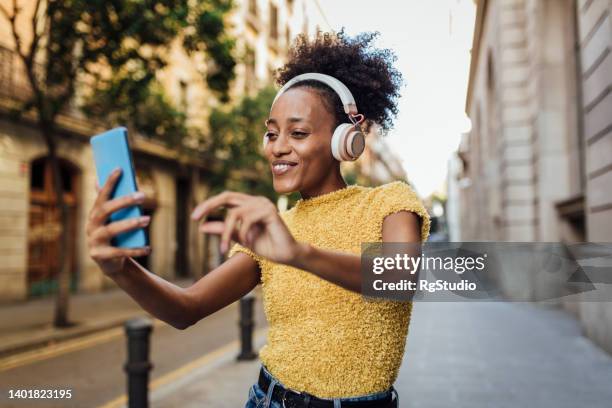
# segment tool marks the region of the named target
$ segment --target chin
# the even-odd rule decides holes
[[[299,190],[299,183],[293,180],[283,180],[274,176],[273,181],[273,187],[275,191],[279,194],[289,194]]]

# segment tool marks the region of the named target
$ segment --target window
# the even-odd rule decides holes
[[[270,4],[270,17],[269,21],[270,31],[270,38],[277,40],[278,38],[278,8],[272,4]]]
[[[252,16],[257,16],[257,0],[249,0],[248,6],[248,10],[249,14],[254,15]]]
[[[248,94],[253,88],[256,82],[256,58],[255,53],[253,49],[249,47],[246,52],[245,63],[245,83],[244,92]]]

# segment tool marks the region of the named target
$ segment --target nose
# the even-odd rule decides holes
[[[278,157],[284,155],[291,153],[291,146],[289,142],[289,138],[281,132],[277,138],[273,141],[269,143],[271,146],[273,155]]]

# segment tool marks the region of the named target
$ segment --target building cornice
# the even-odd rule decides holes
[[[141,153],[174,163],[188,165],[204,170],[210,170],[210,164],[187,155],[181,154],[175,149],[172,149],[160,142],[149,139],[140,135],[130,135],[130,142],[132,150],[136,153]],[[102,132],[108,130],[97,123],[68,114],[59,114],[56,119],[56,126],[57,132],[65,136],[72,137],[82,142],[87,142],[94,135]],[[10,98],[0,98],[0,117],[11,121],[11,111],[19,106]],[[37,124],[36,119],[36,115],[31,112],[21,115],[17,122],[27,126],[36,128]]]

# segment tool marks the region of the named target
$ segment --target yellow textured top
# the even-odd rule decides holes
[[[404,350],[413,303],[387,300],[371,300],[300,269],[272,262],[236,243],[228,253],[245,252],[257,261],[261,269],[264,310],[269,324],[267,344],[260,350],[260,359],[269,371],[287,387],[299,391],[305,391],[321,398],[348,397],[387,390],[396,379]],[[403,210],[415,212],[422,218],[421,238],[424,242],[429,234],[430,218],[414,191],[406,183],[397,181],[376,187],[354,185],[312,198],[299,200],[295,206],[279,214],[297,241],[309,243],[315,247],[352,253],[361,255],[361,243],[382,242],[382,223],[387,215]]]

